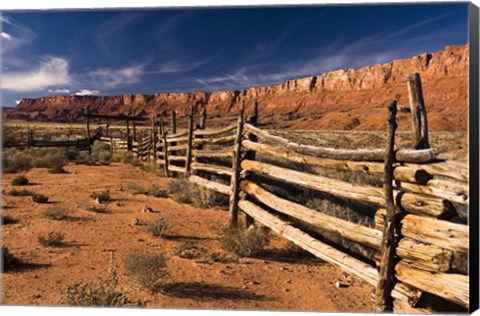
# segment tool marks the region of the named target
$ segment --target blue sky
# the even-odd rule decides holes
[[[239,8],[191,9],[187,10],[161,9],[57,11],[3,11],[1,15],[1,46],[2,66],[0,82],[3,106],[14,106],[16,100],[54,95],[91,94],[106,95],[144,93],[206,91],[242,89],[254,86],[280,83],[289,79],[311,75],[342,68],[353,68],[387,62],[421,53],[441,50],[444,46],[464,44],[468,41],[468,5],[464,3],[447,3],[417,5],[390,5]]]

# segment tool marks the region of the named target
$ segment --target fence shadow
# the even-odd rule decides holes
[[[239,300],[243,300],[264,301],[268,299],[265,296],[256,294],[250,291],[232,287],[213,284],[209,284],[201,282],[181,282],[164,285],[160,291],[167,295],[180,298],[188,298],[203,301],[208,301],[224,299]]]
[[[252,258],[283,263],[293,264],[316,265],[322,265],[326,264],[326,262],[306,252],[301,251],[295,252],[291,250],[274,248],[275,249],[265,249],[252,256]]]

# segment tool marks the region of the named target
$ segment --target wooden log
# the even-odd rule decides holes
[[[393,310],[393,302],[391,293],[395,285],[394,272],[393,270],[396,250],[395,229],[397,221],[397,217],[398,209],[394,202],[393,185],[393,174],[395,135],[397,127],[396,121],[398,94],[389,107],[389,112],[387,132],[387,143],[385,151],[384,178],[385,199],[386,211],[384,228],[382,236],[382,240],[380,248],[380,254],[379,275],[375,291],[375,312],[383,312]]]
[[[175,135],[177,132],[176,115],[176,112],[174,111],[172,111],[171,126],[171,131],[172,135]]]
[[[212,136],[222,134],[231,131],[235,130],[237,128],[237,124],[232,124],[228,126],[223,128],[217,129],[213,129],[199,130],[195,131],[195,135],[204,136]]]
[[[151,143],[152,147],[153,155],[154,158],[153,161],[154,165],[156,163],[157,151],[157,146],[156,148],[157,140],[157,128],[156,123],[155,116],[154,114],[152,121],[152,139],[148,139],[149,143]],[[163,124],[163,121],[161,121],[161,124]]]
[[[453,252],[450,250],[446,250],[436,246],[427,244],[407,238],[402,238],[399,242],[397,247],[396,254],[407,262],[408,262],[417,267],[424,270],[436,272],[446,272],[450,270],[453,257]]]
[[[307,164],[324,168],[330,168],[345,171],[357,172],[369,174],[382,177],[384,172],[382,163],[375,162],[345,161],[325,158],[321,158],[300,154],[275,146],[263,143],[258,143],[248,140],[244,140],[242,144],[245,148],[262,154],[295,162]],[[399,180],[420,183],[425,183],[431,179],[431,175],[421,168],[408,167],[397,165],[394,170],[394,179]]]
[[[258,122],[257,123],[258,115],[258,102],[254,101],[253,111],[253,115],[248,117],[247,119],[247,123],[251,125],[256,127]],[[244,159],[252,160],[256,160],[256,153],[255,151],[247,150],[245,154]],[[250,216],[247,213],[245,220],[247,229],[248,228],[254,224],[254,219]],[[257,143],[258,139],[256,136],[251,133],[247,135],[249,141],[254,142],[252,143]],[[251,175],[247,174],[245,176],[246,179],[251,179]]]
[[[343,181],[317,175],[313,175],[306,173],[276,166],[261,162],[245,160],[241,163],[242,169],[260,174],[275,180],[286,182],[327,193],[340,197],[385,206],[385,201],[382,188],[367,186],[361,186]],[[397,204],[407,211],[429,216],[438,217],[442,216],[447,217],[453,216],[451,206],[443,200],[421,196],[416,194],[394,191],[394,198],[398,201]]]
[[[182,136],[184,137],[169,138],[168,137],[166,141],[170,143],[177,142],[188,142],[188,136]]]
[[[406,214],[400,221],[400,234],[411,239],[439,246],[443,248],[465,253],[468,252],[469,246],[469,227],[466,225],[459,224],[437,219],[409,214]],[[379,209],[375,215],[375,225],[377,229],[382,229],[384,224],[384,217],[386,213],[384,209]]]
[[[236,137],[236,135],[227,135],[229,136],[225,136],[216,138],[209,138],[195,139],[194,142],[195,145],[212,145],[225,144],[230,143],[235,141]]]
[[[169,152],[184,150],[188,150],[188,144],[185,144],[183,145],[169,146],[168,149]],[[166,143],[165,141],[164,143]]]
[[[186,161],[186,156],[175,156],[169,155],[168,158],[169,161]]]
[[[164,165],[164,171],[165,177],[170,177],[169,158],[169,153],[168,142],[166,141],[167,133],[163,133],[162,136],[164,141],[163,144],[164,162],[163,167]],[[162,119],[161,124],[162,130],[164,130],[163,120]],[[154,159],[155,161],[158,159]]]
[[[188,136],[188,132],[189,134],[188,129],[187,131],[179,132],[175,134],[169,135],[168,134],[168,139],[172,138],[176,138],[181,137]]]
[[[185,165],[185,175],[188,177],[190,174],[191,165],[192,161],[193,139],[194,129],[194,107],[192,106],[190,110],[189,124],[188,135],[187,149],[186,157],[187,157]]]
[[[232,176],[233,172],[232,168],[228,167],[210,164],[194,162],[192,162],[191,167],[192,170],[199,170],[222,175]]]
[[[229,158],[233,157],[233,153],[232,150],[221,150],[217,151],[207,150],[193,150],[193,155],[196,157],[218,158]]]
[[[421,270],[414,267],[402,261],[400,261],[395,267],[396,277],[403,282],[426,292],[439,296],[457,304],[469,308],[469,276],[449,273],[438,273]]]
[[[272,142],[282,147],[298,153],[317,157],[343,160],[364,161],[383,161],[384,149],[340,149],[324,147],[318,147],[298,144],[278,136],[272,135],[264,131],[249,124],[245,124],[246,131],[254,134],[264,141]],[[435,160],[438,153],[438,149],[411,150],[401,149],[395,152],[395,160],[401,162],[408,162],[423,163]]]
[[[168,168],[169,171],[174,172],[181,173],[185,173],[185,168],[173,165],[169,165]]]
[[[226,185],[222,184],[209,180],[203,178],[198,176],[192,175],[187,179],[191,182],[201,186],[207,189],[215,191],[221,193],[225,195],[230,195],[230,187]]]
[[[412,124],[414,139],[414,149],[425,149],[430,147],[428,135],[428,130],[427,117],[426,110],[423,97],[421,81],[420,76],[417,72],[408,76],[407,84],[408,86],[410,104],[412,116]]]
[[[462,204],[469,204],[469,192],[468,185],[464,184],[460,184],[443,180],[432,179],[424,185],[417,184],[405,182],[398,182],[396,183],[398,187],[414,192],[420,193],[445,199],[454,202]]]
[[[235,137],[234,150],[234,154],[232,158],[232,171],[230,181],[230,188],[229,211],[229,226],[232,227],[238,225],[238,207],[240,187],[240,175],[241,167],[240,169],[241,158],[242,142],[244,122],[244,118],[245,102],[243,101],[238,117],[237,124],[237,132]]]
[[[394,289],[392,292],[392,297],[397,300],[400,300],[407,304],[407,305],[411,307],[416,305],[420,300],[423,294],[423,292],[422,291],[418,289],[401,282],[397,282],[395,285]]]
[[[207,114],[207,109],[205,104],[202,109],[202,111],[200,123],[199,129],[204,130],[206,128]]]

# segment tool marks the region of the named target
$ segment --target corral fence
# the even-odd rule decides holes
[[[205,108],[198,116],[193,105],[189,116],[179,119],[173,114],[167,127],[167,117],[154,117],[150,134],[142,133],[137,141],[132,143],[132,149],[141,160],[161,165],[168,177],[185,177],[191,182],[210,190],[229,196],[230,225],[237,225],[240,211],[245,214],[247,226],[257,221],[312,254],[364,280],[376,288],[372,296],[377,311],[387,310],[412,313],[428,313],[432,311],[423,307],[426,301],[443,304],[448,301],[467,309],[469,305],[469,286],[468,267],[469,229],[467,224],[469,197],[467,164],[437,159],[438,150],[430,148],[419,75],[409,77],[410,99],[414,130],[415,149],[394,148],[396,125],[395,120],[397,100],[390,104],[387,143],[384,148],[360,149],[347,149],[319,147],[295,143],[258,127],[258,103],[254,104],[252,114],[246,117],[243,106],[234,123],[229,117],[222,128],[206,128],[207,119]],[[367,225],[317,210],[281,192],[285,187],[319,192],[327,196],[360,205],[367,205],[376,210],[370,214],[373,225]],[[383,187],[352,182],[316,172],[321,169],[380,177],[384,182]],[[313,232],[311,227],[337,236],[371,250],[369,257],[353,253]],[[99,138],[117,148],[126,149],[127,143],[117,140]],[[183,130],[177,130],[178,121],[186,122]]]

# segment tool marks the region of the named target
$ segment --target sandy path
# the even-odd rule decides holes
[[[370,295],[371,287],[363,281],[347,275],[337,268],[313,258],[306,257],[300,260],[290,260],[281,254],[287,242],[272,233],[272,242],[263,258],[245,258],[236,263],[222,263],[211,260],[211,254],[221,252],[219,237],[220,228],[227,222],[227,212],[217,209],[199,209],[167,199],[136,195],[120,189],[123,184],[133,182],[146,187],[153,183],[164,189],[170,180],[140,170],[129,165],[115,164],[109,166],[94,167],[70,165],[66,167],[70,174],[48,174],[46,169],[34,169],[26,173],[27,177],[36,184],[25,188],[46,195],[55,203],[63,205],[72,210],[70,221],[55,221],[43,218],[42,213],[54,204],[34,204],[29,197],[14,197],[3,194],[3,214],[14,218],[19,222],[2,226],[3,242],[15,256],[30,264],[19,271],[2,274],[3,304],[42,305],[66,305],[66,289],[70,283],[106,276],[110,250],[115,250],[119,279],[119,287],[129,294],[131,299],[144,301],[147,307],[282,310],[351,311],[371,311]],[[168,268],[170,275],[167,281],[170,290],[166,293],[151,293],[143,289],[123,271],[123,261],[127,254],[135,250],[152,252],[164,251],[169,258]],[[110,190],[113,201],[108,204],[109,214],[98,214],[83,210],[78,204],[93,203],[89,196],[91,191]],[[166,238],[153,237],[145,231],[145,226],[131,224],[134,217],[143,222],[151,221],[159,216],[166,218],[169,224]],[[65,232],[67,246],[60,248],[44,248],[37,243],[37,235],[53,230]],[[200,248],[200,258],[184,259],[176,255],[176,250],[186,242]],[[9,181],[16,175],[6,174],[3,179],[3,189],[7,192],[12,189]],[[334,282],[338,279],[350,280],[350,287],[337,289]],[[140,210],[146,205],[156,212],[146,214]]]

